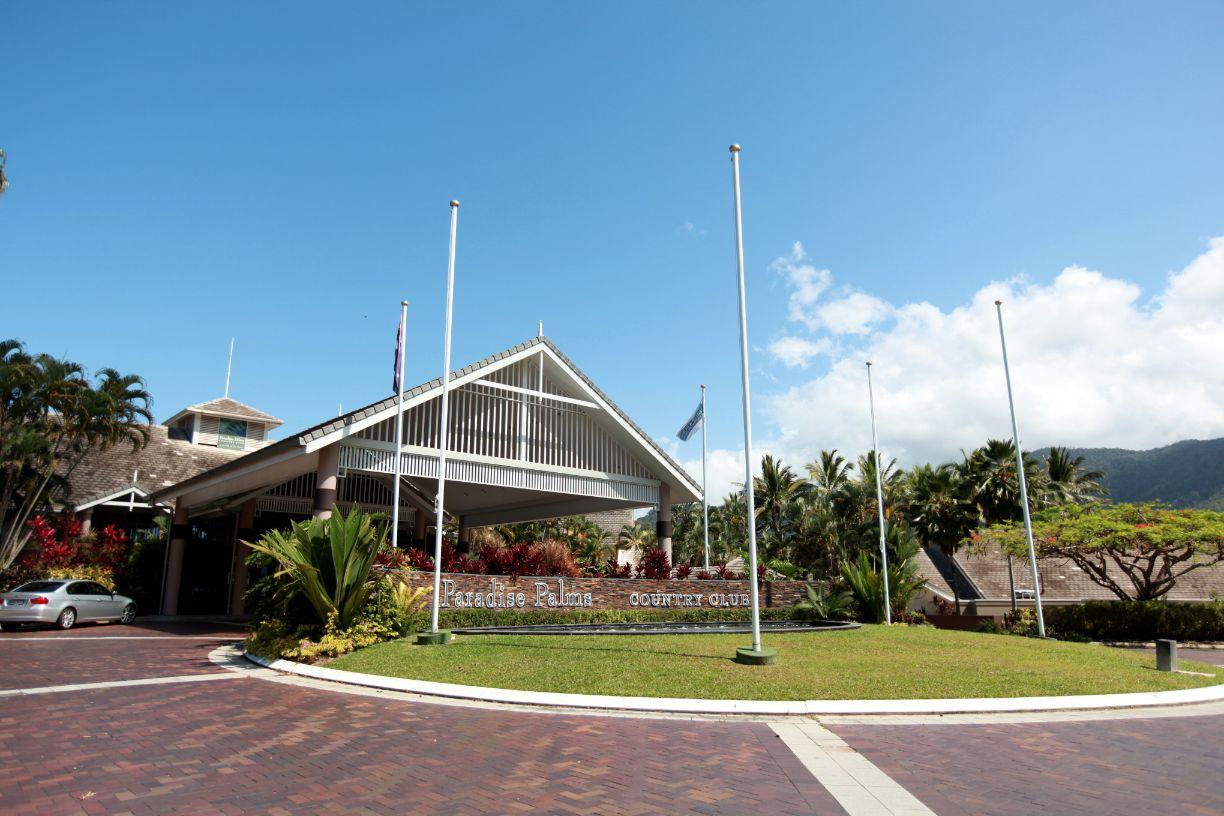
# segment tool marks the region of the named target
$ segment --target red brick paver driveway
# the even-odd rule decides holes
[[[306,814],[665,814],[844,814],[843,810],[764,724],[616,718],[475,709],[364,697],[235,675],[212,682],[137,686],[0,698],[0,811],[6,814],[229,813]],[[15,642],[0,634],[0,688],[30,688],[28,660],[39,660],[38,675],[91,660],[112,668],[118,678],[229,671],[206,664],[216,640],[95,640],[86,630],[36,644]],[[94,650],[109,643],[112,654]]]
[[[1210,716],[1028,724],[971,725],[833,726],[832,730],[941,816],[1031,816],[1035,814],[1180,814],[1184,816],[1224,815],[1224,715]]]
[[[644,719],[469,708],[351,694],[230,672],[208,661],[208,653],[234,636],[234,629],[196,626],[107,626],[60,633],[45,630],[0,634],[0,691],[64,683],[189,676],[212,678],[49,693],[0,695],[0,814],[515,814],[842,814],[846,812],[765,723]],[[986,725],[832,725],[832,730],[938,814],[1224,814],[1224,721],[1224,716]]]

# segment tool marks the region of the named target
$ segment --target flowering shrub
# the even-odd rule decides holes
[[[28,522],[36,546],[28,549],[16,566],[13,574],[31,578],[77,578],[97,581],[113,589],[115,575],[125,566],[131,548],[127,533],[110,524],[83,537],[81,523],[68,513],[49,519],[39,514]]]
[[[650,579],[668,579],[671,574],[671,566],[670,561],[665,550],[658,548],[652,548],[644,551],[638,564],[638,576]]]

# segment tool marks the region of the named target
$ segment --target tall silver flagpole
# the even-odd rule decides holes
[[[871,362],[867,360],[866,365],[869,390],[869,400],[876,483],[880,549],[881,550],[885,621],[887,626],[891,624],[891,600],[888,579],[888,563],[886,545],[886,532],[884,506],[882,486],[882,466],[878,444],[874,411],[874,402],[871,372]]]
[[[701,384],[702,436],[702,456],[703,524],[704,546],[704,568],[707,572],[710,568],[710,550],[708,520],[707,459],[707,436],[706,385]]]
[[[996,307],[1011,419],[1013,441],[1016,454],[1019,486],[1034,592],[1039,637],[1046,637],[1037,563],[1030,514],[1025,472],[1014,402],[1001,308],[1002,300],[995,300]]]
[[[402,442],[402,427],[405,361],[407,300],[402,300],[401,305],[401,315],[399,327],[397,356],[398,360],[397,381],[397,408],[395,430],[394,476],[391,538],[393,548],[398,548],[398,538],[400,505]]]
[[[444,515],[444,500],[446,476],[448,437],[448,402],[452,325],[454,279],[456,248],[458,201],[453,199],[450,203],[451,213],[444,343],[444,353],[439,427],[438,484],[436,499],[436,528],[435,533],[433,603],[431,625],[431,633],[434,637],[434,642],[446,642],[438,637]]]
[[[749,543],[749,577],[753,642],[751,650],[737,649],[736,661],[755,664],[774,663],[776,656],[771,649],[768,654],[762,650],[760,630],[760,619],[757,564],[757,546],[753,473],[753,457],[751,423],[746,295],[743,252],[739,159],[741,147],[734,143],[730,148],[733,177],[735,236],[739,304],[745,462],[745,481],[744,485]]]

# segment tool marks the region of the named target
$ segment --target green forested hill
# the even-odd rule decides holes
[[[1224,511],[1224,438],[1209,440],[1184,440],[1164,447],[1142,451],[1113,448],[1072,448],[1073,456],[1085,456],[1085,467],[1105,471],[1104,485],[1110,490],[1110,498],[1116,502],[1163,501],[1175,506],[1207,508]],[[1039,456],[1044,456],[1045,450],[1034,452]]]

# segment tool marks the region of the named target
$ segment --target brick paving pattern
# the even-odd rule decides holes
[[[169,684],[0,699],[0,801],[6,816],[33,814],[229,814],[515,814],[844,814],[843,810],[764,724],[669,721],[481,710],[370,698],[247,678],[203,684]],[[172,661],[156,675],[188,673],[177,655],[215,648],[208,642],[143,641],[166,650]],[[6,660],[0,667],[0,686],[12,688],[24,669]],[[8,658],[15,649],[46,648],[0,643]],[[121,641],[99,641],[117,649],[131,646]],[[73,650],[86,645],[84,638],[71,643]]]
[[[831,729],[941,816],[1034,816],[1040,814],[1127,814],[1147,816],[1218,816],[1224,812],[1224,716],[1140,719],[1032,724],[966,725],[837,725]]]
[[[0,689],[30,688],[64,684],[102,682],[172,675],[183,675],[216,672],[219,668],[208,660],[209,652],[238,636],[238,630],[219,630],[215,627],[192,627],[186,630],[194,637],[171,640],[109,639],[114,637],[165,636],[167,630],[127,626],[93,626],[67,632],[43,629],[27,629],[17,632],[0,634]],[[32,639],[36,642],[13,643],[8,641]]]

